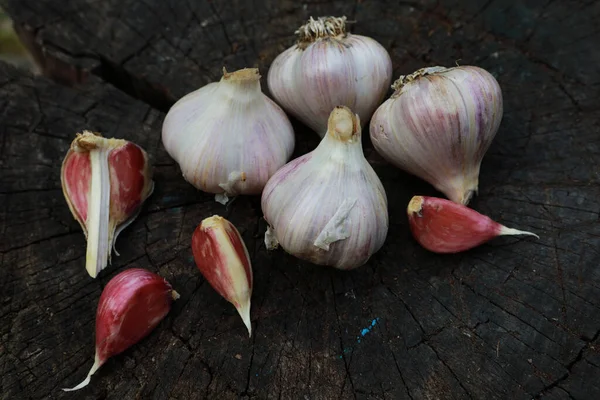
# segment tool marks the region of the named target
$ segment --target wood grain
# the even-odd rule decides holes
[[[93,362],[94,314],[102,288],[118,271],[135,266],[157,272],[169,280],[181,295],[170,314],[147,339],[105,364],[76,399],[306,398],[311,399],[594,399],[600,397],[599,375],[600,293],[600,99],[599,2],[590,1],[353,1],[182,1],[2,0],[0,5],[12,16],[21,35],[45,71],[46,77],[35,77],[4,64],[0,65],[0,301],[0,399],[75,398],[59,390],[81,382]],[[311,15],[348,15],[354,32],[374,37],[387,48],[393,59],[395,77],[427,65],[479,65],[496,75],[504,93],[505,113],[500,130],[482,165],[480,192],[470,206],[504,224],[538,233],[541,240],[500,238],[471,251],[452,256],[433,255],[418,246],[410,236],[404,209],[413,194],[436,195],[432,187],[386,164],[366,141],[366,154],[382,180],[389,198],[390,231],[384,248],[365,266],[349,273],[308,265],[280,251],[267,252],[261,239],[265,229],[258,197],[239,198],[228,209],[186,183],[159,140],[164,112],[181,96],[217,78],[224,64],[229,70],[258,65],[264,78],[272,58],[294,42],[293,31]],[[60,187],[60,163],[75,133],[85,128],[132,140],[147,149],[154,163],[156,188],[139,218],[121,234],[116,246],[121,255],[94,281],[84,268],[85,239],[76,221],[71,217]],[[196,270],[189,245],[193,229],[205,216],[223,214],[237,226],[250,250],[255,276],[252,314],[253,336],[250,340],[234,308],[216,294]],[[298,142],[296,157],[317,145],[318,136],[294,121]]]

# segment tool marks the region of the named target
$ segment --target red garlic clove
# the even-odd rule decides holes
[[[85,131],[76,136],[62,164],[61,177],[63,193],[74,217],[80,224],[86,236],[87,241],[86,268],[91,277],[95,278],[101,270],[105,268],[111,257],[111,251],[114,247],[118,234],[136,218],[143,203],[152,193],[154,185],[147,154],[142,148],[127,140],[103,138],[100,134]]]
[[[62,390],[67,391],[78,390],[88,385],[91,377],[109,358],[123,352],[149,334],[169,312],[173,301],[177,299],[179,295],[166,280],[158,275],[143,269],[133,268],[124,271],[112,278],[104,289],[99,301],[96,317],[96,344],[95,361],[85,380],[73,388]]]
[[[414,196],[409,203],[407,210],[411,231],[416,240],[425,248],[436,253],[456,253],[476,247],[488,241],[497,236],[506,235],[528,235],[540,238],[536,234],[506,227],[479,213],[465,206],[445,199],[422,196]]]
[[[247,249],[239,232],[232,223],[217,215],[203,220],[193,233],[192,240],[192,250],[197,267],[213,288],[223,297],[235,306],[251,336],[251,326],[250,313],[253,278],[250,258]]]

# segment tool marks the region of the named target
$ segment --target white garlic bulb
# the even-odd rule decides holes
[[[270,224],[265,238],[266,248],[273,248],[280,244],[285,251],[299,258],[321,265],[326,265],[341,269],[353,269],[365,264],[373,254],[381,248],[388,233],[388,214],[386,193],[377,175],[365,158],[362,150],[360,119],[349,108],[340,106],[333,110],[329,119],[327,133],[315,150],[286,164],[269,180],[262,194],[261,205],[265,220]]]
[[[347,17],[321,17],[315,20],[311,17],[307,24],[300,27],[296,32],[299,38],[297,44],[286,50],[275,58],[268,72],[268,87],[275,100],[289,113],[311,128],[322,137],[326,133],[329,115],[335,106],[343,105],[348,107],[358,114],[364,126],[384,98],[392,79],[392,64],[390,56],[384,47],[372,38],[346,32],[345,23]]]
[[[395,93],[378,108],[370,122],[370,134],[374,147],[385,159],[402,169],[428,182],[454,202],[466,205],[478,188],[480,164],[498,130],[503,114],[503,101],[500,86],[494,77],[482,68],[471,66],[460,66],[451,68],[435,67],[421,69],[409,75],[400,77],[394,84]]]
[[[228,201],[228,197],[244,194],[260,194],[268,179],[290,159],[295,143],[293,128],[283,110],[261,91],[259,71],[252,67],[229,73],[225,71],[220,81],[211,83],[183,97],[172,106],[164,120],[162,131],[162,141],[168,153],[179,165],[186,181],[203,191],[216,194],[216,200],[224,204]]]

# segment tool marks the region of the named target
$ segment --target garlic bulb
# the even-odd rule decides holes
[[[243,194],[259,194],[270,177],[290,159],[295,143],[293,128],[283,110],[261,91],[259,69],[249,68],[229,73],[225,71],[220,81],[211,83],[185,96],[175,103],[165,118],[162,131],[162,141],[168,153],[180,166],[184,179],[202,191],[216,194],[216,200],[224,204],[228,201],[228,197]]]
[[[373,254],[381,248],[388,233],[388,214],[386,193],[377,175],[363,155],[359,117],[346,107],[340,106],[333,110],[329,119],[327,133],[315,150],[290,162],[276,173],[266,185],[262,195],[261,204],[264,217],[270,226],[265,236],[266,248],[273,248],[280,244],[285,251],[299,258],[321,265],[326,265],[341,269],[353,269],[365,264]]]
[[[395,93],[377,109],[370,123],[370,134],[375,149],[387,160],[406,171],[427,181],[454,202],[466,205],[478,188],[480,164],[498,129],[503,115],[503,103],[501,89],[495,78],[486,70],[472,66],[460,66],[455,68],[434,67],[421,69],[409,75],[400,77],[394,84]]]
[[[287,111],[323,137],[326,131],[329,115],[335,106],[344,105],[355,111],[364,125],[384,98],[392,79],[392,64],[390,56],[384,47],[372,38],[345,32],[346,17],[321,17],[316,20],[312,18],[297,30],[298,40],[297,44],[281,53],[273,62],[268,72],[268,83],[269,89],[276,101]]]

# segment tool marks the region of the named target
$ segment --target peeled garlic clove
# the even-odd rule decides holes
[[[388,214],[386,193],[378,177],[364,156],[361,141],[361,129],[359,117],[346,107],[335,107],[330,116],[327,133],[315,150],[290,162],[276,173],[268,182],[263,192],[261,202],[264,217],[270,226],[265,236],[266,247],[273,248],[279,243],[285,251],[299,258],[321,265],[331,266],[341,269],[353,269],[365,264],[373,254],[381,248],[388,233]]]
[[[113,277],[105,287],[99,300],[96,317],[96,345],[95,360],[93,365],[84,381],[72,388],[62,390],[67,391],[78,390],[88,385],[93,374],[110,358],[124,351],[148,335],[169,312],[173,301],[179,298],[179,295],[166,280],[158,275],[143,269],[133,268],[124,271]]]
[[[215,215],[203,220],[193,233],[192,240],[192,250],[197,267],[212,287],[223,297],[235,306],[248,330],[249,336],[251,336],[251,325],[250,314],[253,277],[250,258],[247,249],[239,232],[231,222],[221,216]]]
[[[275,58],[268,72],[268,83],[269,89],[276,101],[286,110],[323,137],[327,129],[328,118],[335,106],[343,105],[348,107],[358,114],[363,126],[369,119],[378,105],[383,101],[392,79],[392,64],[390,56],[383,46],[371,38],[346,32],[346,17],[320,17],[316,20],[312,18],[297,30],[298,42]]]
[[[370,122],[370,134],[375,149],[387,160],[398,167],[428,182],[454,202],[466,205],[478,188],[480,164],[498,130],[503,114],[503,101],[500,86],[494,77],[482,68],[471,66],[460,66],[455,68],[434,67],[421,69],[412,74],[400,77],[394,84],[395,93],[378,108]]]
[[[508,228],[477,212],[467,207],[445,199],[422,196],[414,196],[409,203],[407,210],[411,231],[416,240],[425,248],[435,253],[455,253],[471,249],[501,235],[528,235],[538,237],[535,233]]]
[[[181,98],[169,111],[164,121],[162,131],[162,141],[168,153],[179,165],[186,181],[203,191],[216,194],[216,200],[225,204],[230,196],[260,194],[268,179],[290,159],[295,144],[294,133],[288,118],[280,107],[261,92],[259,69],[247,68],[230,73],[225,71],[220,81],[211,83]]]
[[[99,134],[85,131],[77,135],[62,163],[61,178],[63,193],[73,215],[80,224],[87,238],[86,268],[91,277],[95,278],[107,265],[111,258],[111,251],[114,247],[118,234],[136,218],[144,201],[152,194],[154,186],[150,164],[146,152],[136,144],[122,139],[104,138]]]

